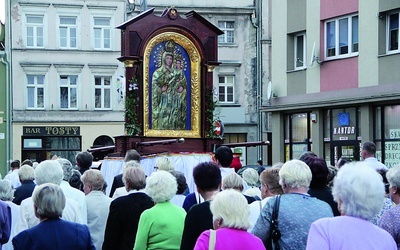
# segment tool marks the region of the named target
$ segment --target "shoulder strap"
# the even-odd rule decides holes
[[[277,195],[275,201],[273,211],[272,218],[272,222],[275,228],[277,228],[278,224],[278,220],[279,208],[281,195]]]
[[[210,229],[209,245],[208,249],[210,250],[214,250],[215,249],[216,237],[216,231],[212,229]]]

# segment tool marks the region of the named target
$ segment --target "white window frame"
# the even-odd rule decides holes
[[[235,103],[235,76],[233,75],[222,75],[218,76],[218,102],[222,104],[231,104]],[[228,101],[228,89],[231,88],[232,88],[232,101]],[[220,98],[221,96],[221,87],[224,89],[223,93],[224,99],[222,102]],[[232,77],[232,83],[228,83],[228,78],[229,78]],[[220,82],[220,78],[224,78],[224,82]]]
[[[70,75],[64,74],[59,76],[60,83],[59,92],[60,109],[65,110],[77,110],[79,105],[78,104],[78,79],[79,79],[78,75]],[[67,88],[67,107],[63,107],[62,94],[62,88]],[[71,100],[73,90],[74,92],[75,90],[76,106],[74,107],[71,106],[72,102],[72,98]],[[74,76],[75,80],[75,84],[72,84],[72,80]],[[62,78],[66,78],[65,82]]]
[[[58,28],[59,40],[58,38],[59,47],[63,49],[77,49],[78,47],[78,36],[79,32],[78,27],[78,23],[79,21],[77,16],[71,15],[65,14],[67,15],[60,15],[58,19]],[[62,46],[61,38],[62,40],[61,33],[61,28],[65,28],[67,29],[66,40],[66,46]],[[61,19],[63,18],[71,18],[75,19],[75,24],[61,24]],[[71,32],[74,28],[75,30],[75,46],[73,46],[71,45],[73,37],[71,36]]]
[[[44,110],[46,106],[45,103],[46,97],[45,99],[46,93],[45,82],[46,78],[45,74],[31,73],[33,74],[26,74],[26,108],[32,110],[36,109],[39,110]],[[38,89],[42,89],[43,91],[43,104],[42,106],[38,106]],[[30,87],[34,89],[33,96],[34,94],[33,106],[29,106],[29,91]],[[28,79],[29,77],[33,77],[33,84],[30,84]],[[43,81],[42,83],[38,83],[38,79],[39,77],[43,77]]]
[[[387,14],[386,23],[386,53],[390,54],[395,53],[399,53],[400,51],[400,37],[399,39],[400,31],[400,12],[398,11],[396,12],[392,12]],[[390,16],[395,14],[398,14],[398,18],[397,37],[397,49],[390,50],[390,42],[391,38],[390,29]]]
[[[112,76],[108,75],[95,75],[94,78],[94,90],[93,94],[94,96],[93,100],[94,100],[93,106],[95,110],[111,110],[112,108],[112,79],[113,81]],[[100,89],[101,93],[100,94],[100,106],[102,107],[96,107],[96,90],[99,89]],[[109,90],[109,107],[105,107],[105,90]],[[96,78],[100,78],[101,84],[102,85],[96,85]],[[105,79],[105,78],[109,78],[109,85],[104,85]]]
[[[358,17],[358,14],[354,14],[356,15],[351,15],[338,17],[333,19],[326,20],[324,23],[324,44],[325,60],[328,60],[342,58],[357,56],[358,55],[358,49],[357,50],[357,51],[353,51],[353,30],[352,25],[353,21],[353,17]],[[339,27],[340,29],[339,21],[346,19],[347,19],[347,38],[348,52],[343,54],[340,54],[340,32]],[[327,24],[331,22],[334,22],[335,26],[335,44],[334,48],[335,50],[335,54],[331,56],[328,56],[328,50],[327,45],[328,47],[327,30]],[[357,40],[359,44],[359,37],[357,37]],[[357,32],[359,32],[359,28],[357,28]]]
[[[306,34],[304,33],[294,34],[294,69],[302,69],[306,68],[306,44]],[[303,53],[302,58],[299,58],[298,54],[299,54],[297,47],[297,43],[300,37],[302,37],[303,42],[302,55]],[[300,63],[302,64],[298,66],[298,63]]]
[[[25,16],[25,30],[24,28],[26,43],[26,47],[29,48],[44,48],[46,44],[46,35],[47,35],[46,31],[46,27],[45,22],[46,24],[46,18],[44,14],[40,13],[26,13]],[[28,20],[29,17],[41,17],[42,19],[42,23],[29,23]],[[32,33],[33,39],[32,44],[28,44],[28,30],[30,28],[32,28],[33,35]],[[42,28],[42,45],[38,45],[38,29]]]
[[[218,44],[223,44],[221,45],[228,44],[235,44],[235,22],[233,21],[218,21],[218,26],[220,30],[224,32],[224,34],[219,35],[218,38]],[[228,34],[229,32],[233,32],[233,36],[232,37],[233,41],[232,42],[228,41]],[[227,25],[229,23],[233,23],[233,28],[228,28]],[[220,23],[223,23],[223,27],[221,27]]]
[[[113,45],[112,42],[113,33],[113,29],[111,28],[113,24],[113,18],[110,16],[101,16],[97,15],[92,17],[92,29],[91,29],[93,40],[92,38],[93,48],[96,50],[111,50]],[[96,46],[96,39],[96,34],[95,30],[99,28],[101,32],[100,36],[101,42],[100,46]],[[108,19],[109,21],[109,25],[96,25],[96,19]],[[108,30],[109,34],[109,47],[105,47],[105,31]]]

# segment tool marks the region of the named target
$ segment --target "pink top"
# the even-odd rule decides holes
[[[257,237],[249,233],[245,230],[226,228],[221,228],[216,231],[216,241],[215,250],[224,250],[228,249],[233,250],[241,250],[245,249],[260,250],[265,250],[263,242]],[[210,231],[206,230],[198,237],[194,250],[208,250],[209,243],[209,239]]]

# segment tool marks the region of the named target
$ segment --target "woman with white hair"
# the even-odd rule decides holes
[[[236,173],[232,173],[227,175],[222,179],[222,190],[231,189],[233,189],[241,193],[242,193],[244,189],[243,182],[244,182],[242,178]],[[242,194],[246,199],[248,203],[249,204],[253,203],[255,200],[256,202],[256,198],[246,195]]]
[[[17,222],[19,214],[19,206],[12,202],[13,198],[14,191],[12,187],[12,184],[10,180],[4,179],[5,180],[0,180],[0,199],[6,203],[11,209],[11,227],[9,241],[5,244],[3,244],[0,248],[4,250],[12,250],[13,248],[12,243],[11,241],[15,234],[14,233],[14,228]]]
[[[20,205],[23,200],[27,198],[32,196],[33,191],[36,185],[34,182],[34,170],[31,166],[27,165],[24,165],[19,169],[18,174],[21,184],[22,185],[15,189],[13,202],[18,205]]]
[[[396,205],[388,211],[384,213],[379,222],[379,226],[390,233],[394,239],[397,244],[398,249],[400,249],[400,191],[400,165],[397,165],[390,168],[386,175],[387,179],[389,183],[389,195],[391,199]]]
[[[112,199],[116,199],[116,198],[128,195],[128,192],[125,186],[125,183],[124,186],[116,188],[113,193],[112,198]],[[124,170],[130,168],[142,168],[141,164],[135,160],[130,160],[132,161],[125,162],[123,169]],[[123,180],[123,178],[122,177],[122,182],[124,183]]]
[[[50,183],[46,183],[37,187],[34,192],[32,197],[34,205],[35,215],[39,218],[40,222],[39,224],[16,235],[12,241],[14,249],[21,249],[25,250],[32,249],[73,249],[77,250],[82,249],[95,249],[90,237],[90,234],[87,226],[77,223],[69,222],[61,219],[61,216],[66,204],[66,199],[61,188],[57,185]]]
[[[271,237],[271,220],[276,200],[280,200],[279,205],[278,216],[279,220],[277,228],[280,230],[281,236],[278,242],[282,249],[305,249],[307,241],[308,232],[312,223],[317,220],[326,217],[332,217],[333,213],[331,208],[327,203],[310,196],[307,192],[311,181],[312,175],[310,168],[303,162],[299,160],[292,160],[285,163],[279,171],[279,182],[285,194],[281,196],[274,197],[268,200],[261,213],[252,231],[253,234],[260,238],[269,249]]]
[[[258,172],[255,169],[251,168],[247,168],[247,169],[243,171],[242,175],[243,179],[247,183],[249,188],[248,189],[244,191],[244,194],[249,196],[254,197],[258,200],[261,200],[261,192],[258,184],[259,176]]]
[[[355,164],[346,164],[340,169],[334,182],[333,191],[334,198],[337,203],[342,216],[331,218],[324,218],[313,223],[308,236],[307,249],[383,249],[387,250],[392,249],[397,249],[395,242],[389,233],[382,229],[372,224],[369,220],[377,214],[378,214],[384,203],[384,185],[381,178],[378,173],[364,162],[359,162]]]
[[[163,170],[169,172],[171,172],[175,170],[174,164],[166,157],[161,157],[156,161],[155,168],[158,170],[156,171]]]
[[[250,225],[249,216],[249,208],[246,199],[237,191],[231,189],[229,190],[225,190],[216,194],[210,205],[210,209],[213,216],[213,228],[217,231],[209,230],[203,232],[198,239],[195,246],[194,250],[205,250],[214,248],[215,249],[223,249],[238,250],[245,249],[260,250],[265,248],[261,240],[246,231]],[[215,241],[210,243],[210,237],[214,237]],[[214,243],[214,246],[209,245]]]
[[[154,249],[179,249],[180,246],[186,213],[184,209],[173,204],[170,201],[177,191],[177,183],[175,177],[167,171],[157,171],[147,178],[145,192],[153,199],[156,204],[155,206],[143,212],[140,217],[134,248],[135,250]]]

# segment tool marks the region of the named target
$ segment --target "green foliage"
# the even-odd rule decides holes
[[[141,125],[139,124],[137,111],[140,99],[139,96],[138,91],[138,81],[137,77],[132,77],[132,78],[129,82],[129,86],[127,91],[126,92],[125,110],[125,114],[126,122],[125,127],[127,135],[137,135],[141,133]]]
[[[215,88],[207,86],[206,88],[205,97],[205,102],[206,106],[205,115],[207,123],[210,125],[206,132],[206,137],[209,138],[215,139],[216,138],[221,138],[215,133],[216,128],[215,123],[217,119],[215,119],[216,114],[215,113],[217,106],[216,96],[216,92]]]

